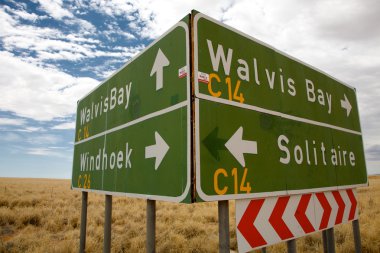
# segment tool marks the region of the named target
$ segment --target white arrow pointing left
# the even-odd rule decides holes
[[[352,108],[352,107],[348,99],[344,93],[344,100],[340,100],[341,103],[341,107],[345,109],[346,109],[347,114],[347,118],[348,117]]]
[[[169,149],[169,147],[168,145],[163,139],[158,132],[155,132],[155,138],[156,144],[149,146],[148,145],[145,149],[145,158],[151,158],[155,157],[156,158],[155,163],[155,170],[157,170],[159,166]]]
[[[243,131],[243,127],[241,126],[232,136],[226,143],[225,145],[226,147],[242,166],[245,167],[245,164],[244,153],[257,154],[257,142],[255,141],[250,141],[244,140],[242,139]]]
[[[168,59],[163,52],[159,49],[156,56],[153,66],[151,70],[150,76],[153,76],[155,73],[156,75],[156,90],[163,88],[163,68],[169,65],[170,63]]]

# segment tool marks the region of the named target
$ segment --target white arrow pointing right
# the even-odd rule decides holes
[[[352,108],[352,107],[348,99],[344,93],[344,100],[340,100],[341,103],[341,107],[345,109],[346,109],[347,114],[347,118],[348,117]]]
[[[255,141],[250,141],[244,140],[242,139],[243,131],[243,127],[241,126],[232,136],[226,143],[225,145],[226,147],[230,152],[237,160],[241,165],[241,166],[245,167],[245,164],[244,153],[257,154],[257,142]]]
[[[150,76],[154,76],[152,75],[156,74],[156,90],[163,88],[163,69],[164,67],[169,65],[170,63],[168,59],[165,55],[161,50],[159,47],[153,66],[151,70]]]
[[[169,149],[169,147],[168,145],[163,139],[158,132],[155,132],[155,138],[156,144],[149,146],[148,145],[145,149],[145,158],[151,158],[155,157],[155,170],[157,170],[159,166]]]

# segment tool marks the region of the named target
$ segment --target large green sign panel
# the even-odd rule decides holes
[[[367,176],[360,123],[355,90],[330,76],[238,31],[197,12],[193,12],[172,28],[95,89],[78,102],[72,181],[72,187],[76,189],[143,198],[180,202],[208,201],[272,196],[358,187],[367,184]]]
[[[191,198],[190,189],[190,141],[190,109],[189,40],[189,15],[163,35],[142,52],[131,60],[111,77],[78,102],[77,113],[72,182],[72,188],[96,191],[112,194],[120,194],[135,197],[181,202],[190,202]]]
[[[367,184],[367,177],[355,90],[331,77],[240,32],[224,25],[200,13],[195,13],[193,18],[194,36],[194,71],[195,109],[195,141],[196,181],[197,199],[208,201],[218,200],[260,197],[346,188]]]

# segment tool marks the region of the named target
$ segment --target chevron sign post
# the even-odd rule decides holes
[[[336,225],[358,219],[358,212],[355,188],[337,191],[313,193],[307,194],[276,197],[271,197],[263,199],[254,199],[236,200],[236,214],[237,236],[239,252],[245,252],[274,244],[280,242],[300,237],[311,233],[330,228]]]

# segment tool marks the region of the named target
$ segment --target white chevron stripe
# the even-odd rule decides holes
[[[235,212],[236,220],[240,221],[246,210],[251,200],[252,199],[241,199],[243,200],[236,201],[235,204]],[[238,225],[238,224],[239,223],[235,224]]]
[[[273,211],[275,205],[278,199],[278,197],[272,197],[266,199],[260,211],[254,224],[265,240],[268,244],[277,243],[275,242],[281,241],[281,239],[273,228],[269,222],[269,218]]]
[[[323,211],[322,205],[320,203],[316,195],[317,194],[313,194],[312,199],[313,197],[314,209],[315,211],[314,224],[313,224],[316,231],[320,230],[319,229],[320,224],[322,219]]]
[[[358,219],[358,214],[359,210],[358,205],[359,207],[359,203],[357,203],[357,206],[354,218],[354,220]],[[357,193],[356,189],[353,189],[353,192],[356,200],[358,201],[357,194]]]
[[[295,213],[297,208],[299,204],[300,199],[302,195],[293,195],[295,196],[291,196],[288,203],[283,215],[283,219],[285,223],[294,236],[301,235],[303,234],[303,230],[301,226],[299,224],[295,216]]]
[[[330,228],[334,226],[335,225],[335,221],[337,216],[338,209],[338,205],[332,193],[333,192],[326,192],[324,193],[332,209],[331,212],[330,218],[328,223],[327,228]]]
[[[351,203],[346,191],[344,190],[343,190],[339,191],[339,192],[345,204],[344,215],[343,213],[342,223],[344,223],[348,222],[349,213],[351,208]]]
[[[316,230],[315,221],[315,211],[314,198],[315,194],[312,194],[307,208],[306,211],[306,215],[309,220],[313,226],[314,228],[314,230]]]
[[[235,203],[235,209],[236,223],[237,221],[236,226],[238,225],[248,206],[251,200],[252,199],[245,199],[241,200],[236,200]],[[244,237],[236,227],[236,234],[238,242],[239,248],[239,252],[246,252],[250,250],[252,248],[251,247]]]
[[[244,214],[248,206],[251,201],[250,199],[243,199],[241,200],[235,201],[235,210],[236,222],[236,226],[238,226],[240,221]],[[250,250],[251,249],[251,245],[245,240],[244,236],[240,233],[239,229],[236,228],[236,238],[238,242],[240,252],[246,252]]]

